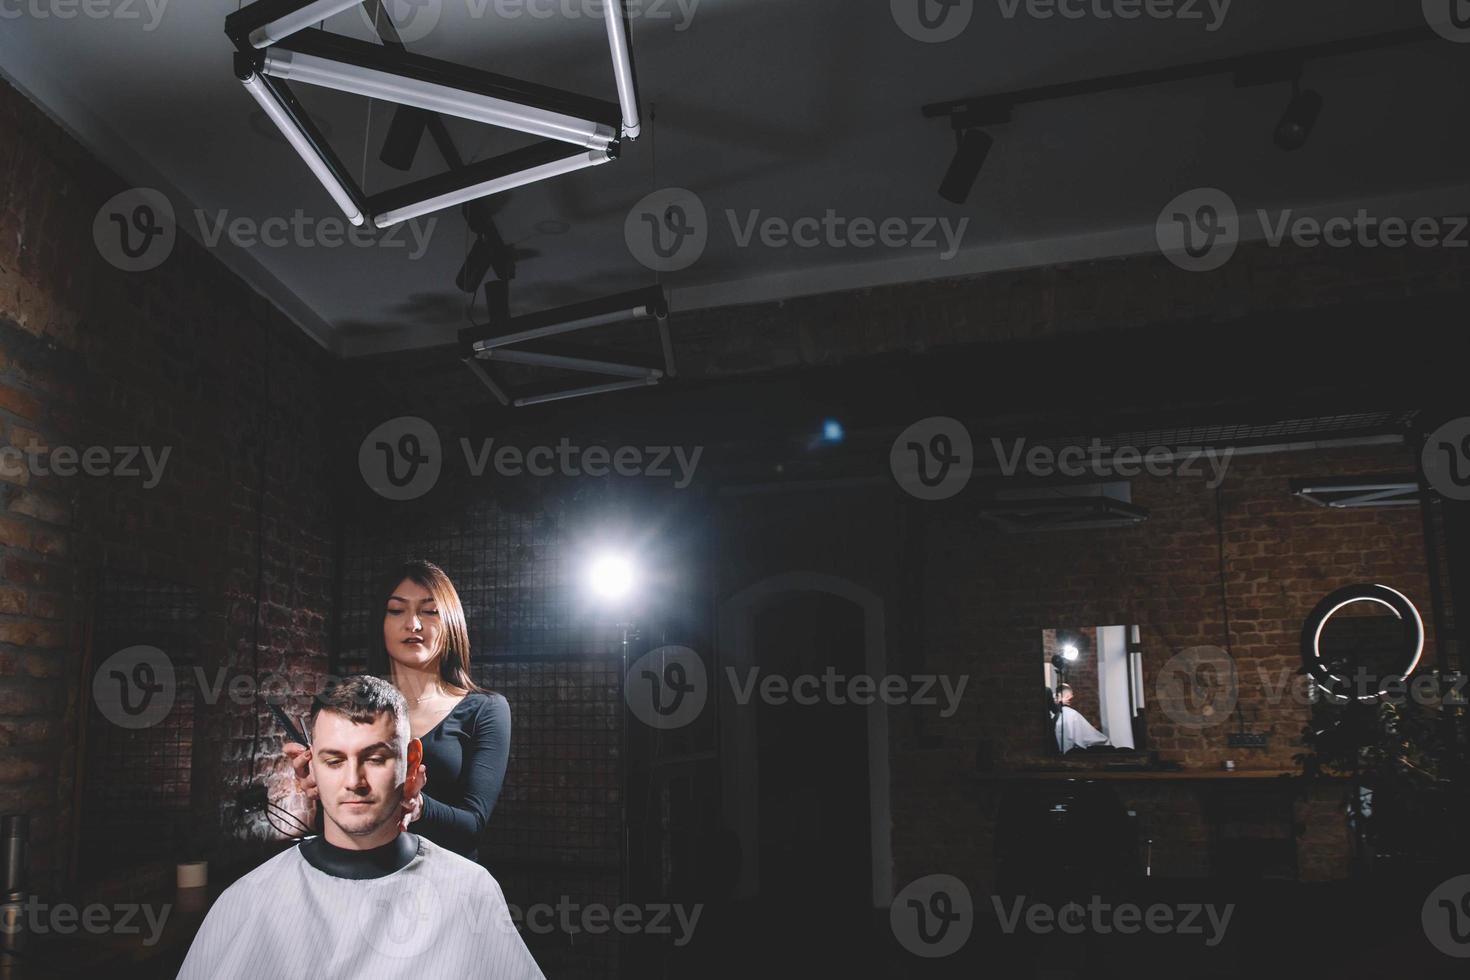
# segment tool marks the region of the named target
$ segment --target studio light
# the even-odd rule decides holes
[[[1292,100],[1275,128],[1274,139],[1276,145],[1283,150],[1294,151],[1304,146],[1313,131],[1324,102],[1323,97],[1314,90],[1294,90]]]
[[[513,318],[508,322],[509,332],[488,336],[485,331],[461,331],[461,341],[470,345],[473,354],[597,326],[653,317],[663,320],[668,317],[667,300],[662,288],[654,287]]]
[[[598,599],[609,602],[616,602],[628,598],[632,593],[636,584],[636,571],[632,562],[625,556],[612,553],[608,553],[596,557],[589,566],[587,572],[587,582],[591,591]]]
[[[993,145],[993,140],[985,131],[977,129],[968,129],[957,133],[957,151],[940,187],[940,197],[955,204],[965,204]]]
[[[1069,662],[1077,661],[1079,655],[1079,650],[1077,646],[1072,644],[1067,644],[1062,647],[1062,654],[1064,659]]]

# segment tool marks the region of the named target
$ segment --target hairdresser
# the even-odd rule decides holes
[[[495,806],[507,768],[511,730],[510,706],[502,695],[480,689],[469,677],[470,650],[465,614],[454,584],[438,566],[426,561],[410,561],[397,570],[383,590],[381,642],[369,643],[368,673],[389,679],[407,701],[411,736],[421,741],[426,790],[403,803],[403,826],[445,848],[477,861],[478,839]],[[309,773],[310,749],[291,742],[282,748],[295,770],[298,784],[309,799],[317,800],[317,786]]]

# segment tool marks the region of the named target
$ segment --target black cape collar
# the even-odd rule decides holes
[[[408,833],[400,833],[390,843],[368,850],[355,850],[338,847],[329,843],[322,837],[309,838],[299,846],[300,854],[312,867],[334,877],[357,880],[381,878],[402,869],[420,853],[419,836]]]

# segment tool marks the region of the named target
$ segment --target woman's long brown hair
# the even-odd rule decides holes
[[[470,648],[466,619],[460,598],[452,582],[444,571],[434,563],[422,560],[404,562],[385,584],[381,593],[375,638],[369,644],[368,668],[370,673],[391,680],[390,659],[384,644],[382,619],[387,603],[400,583],[409,580],[426,589],[434,600],[443,627],[443,643],[436,653],[440,679],[448,685],[471,692],[484,692],[470,677]]]

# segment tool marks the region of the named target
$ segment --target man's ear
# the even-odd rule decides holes
[[[424,786],[418,770],[422,763],[423,753],[422,744],[419,739],[414,738],[409,741],[407,749],[407,772],[404,784],[404,798],[410,798],[418,793]]]

